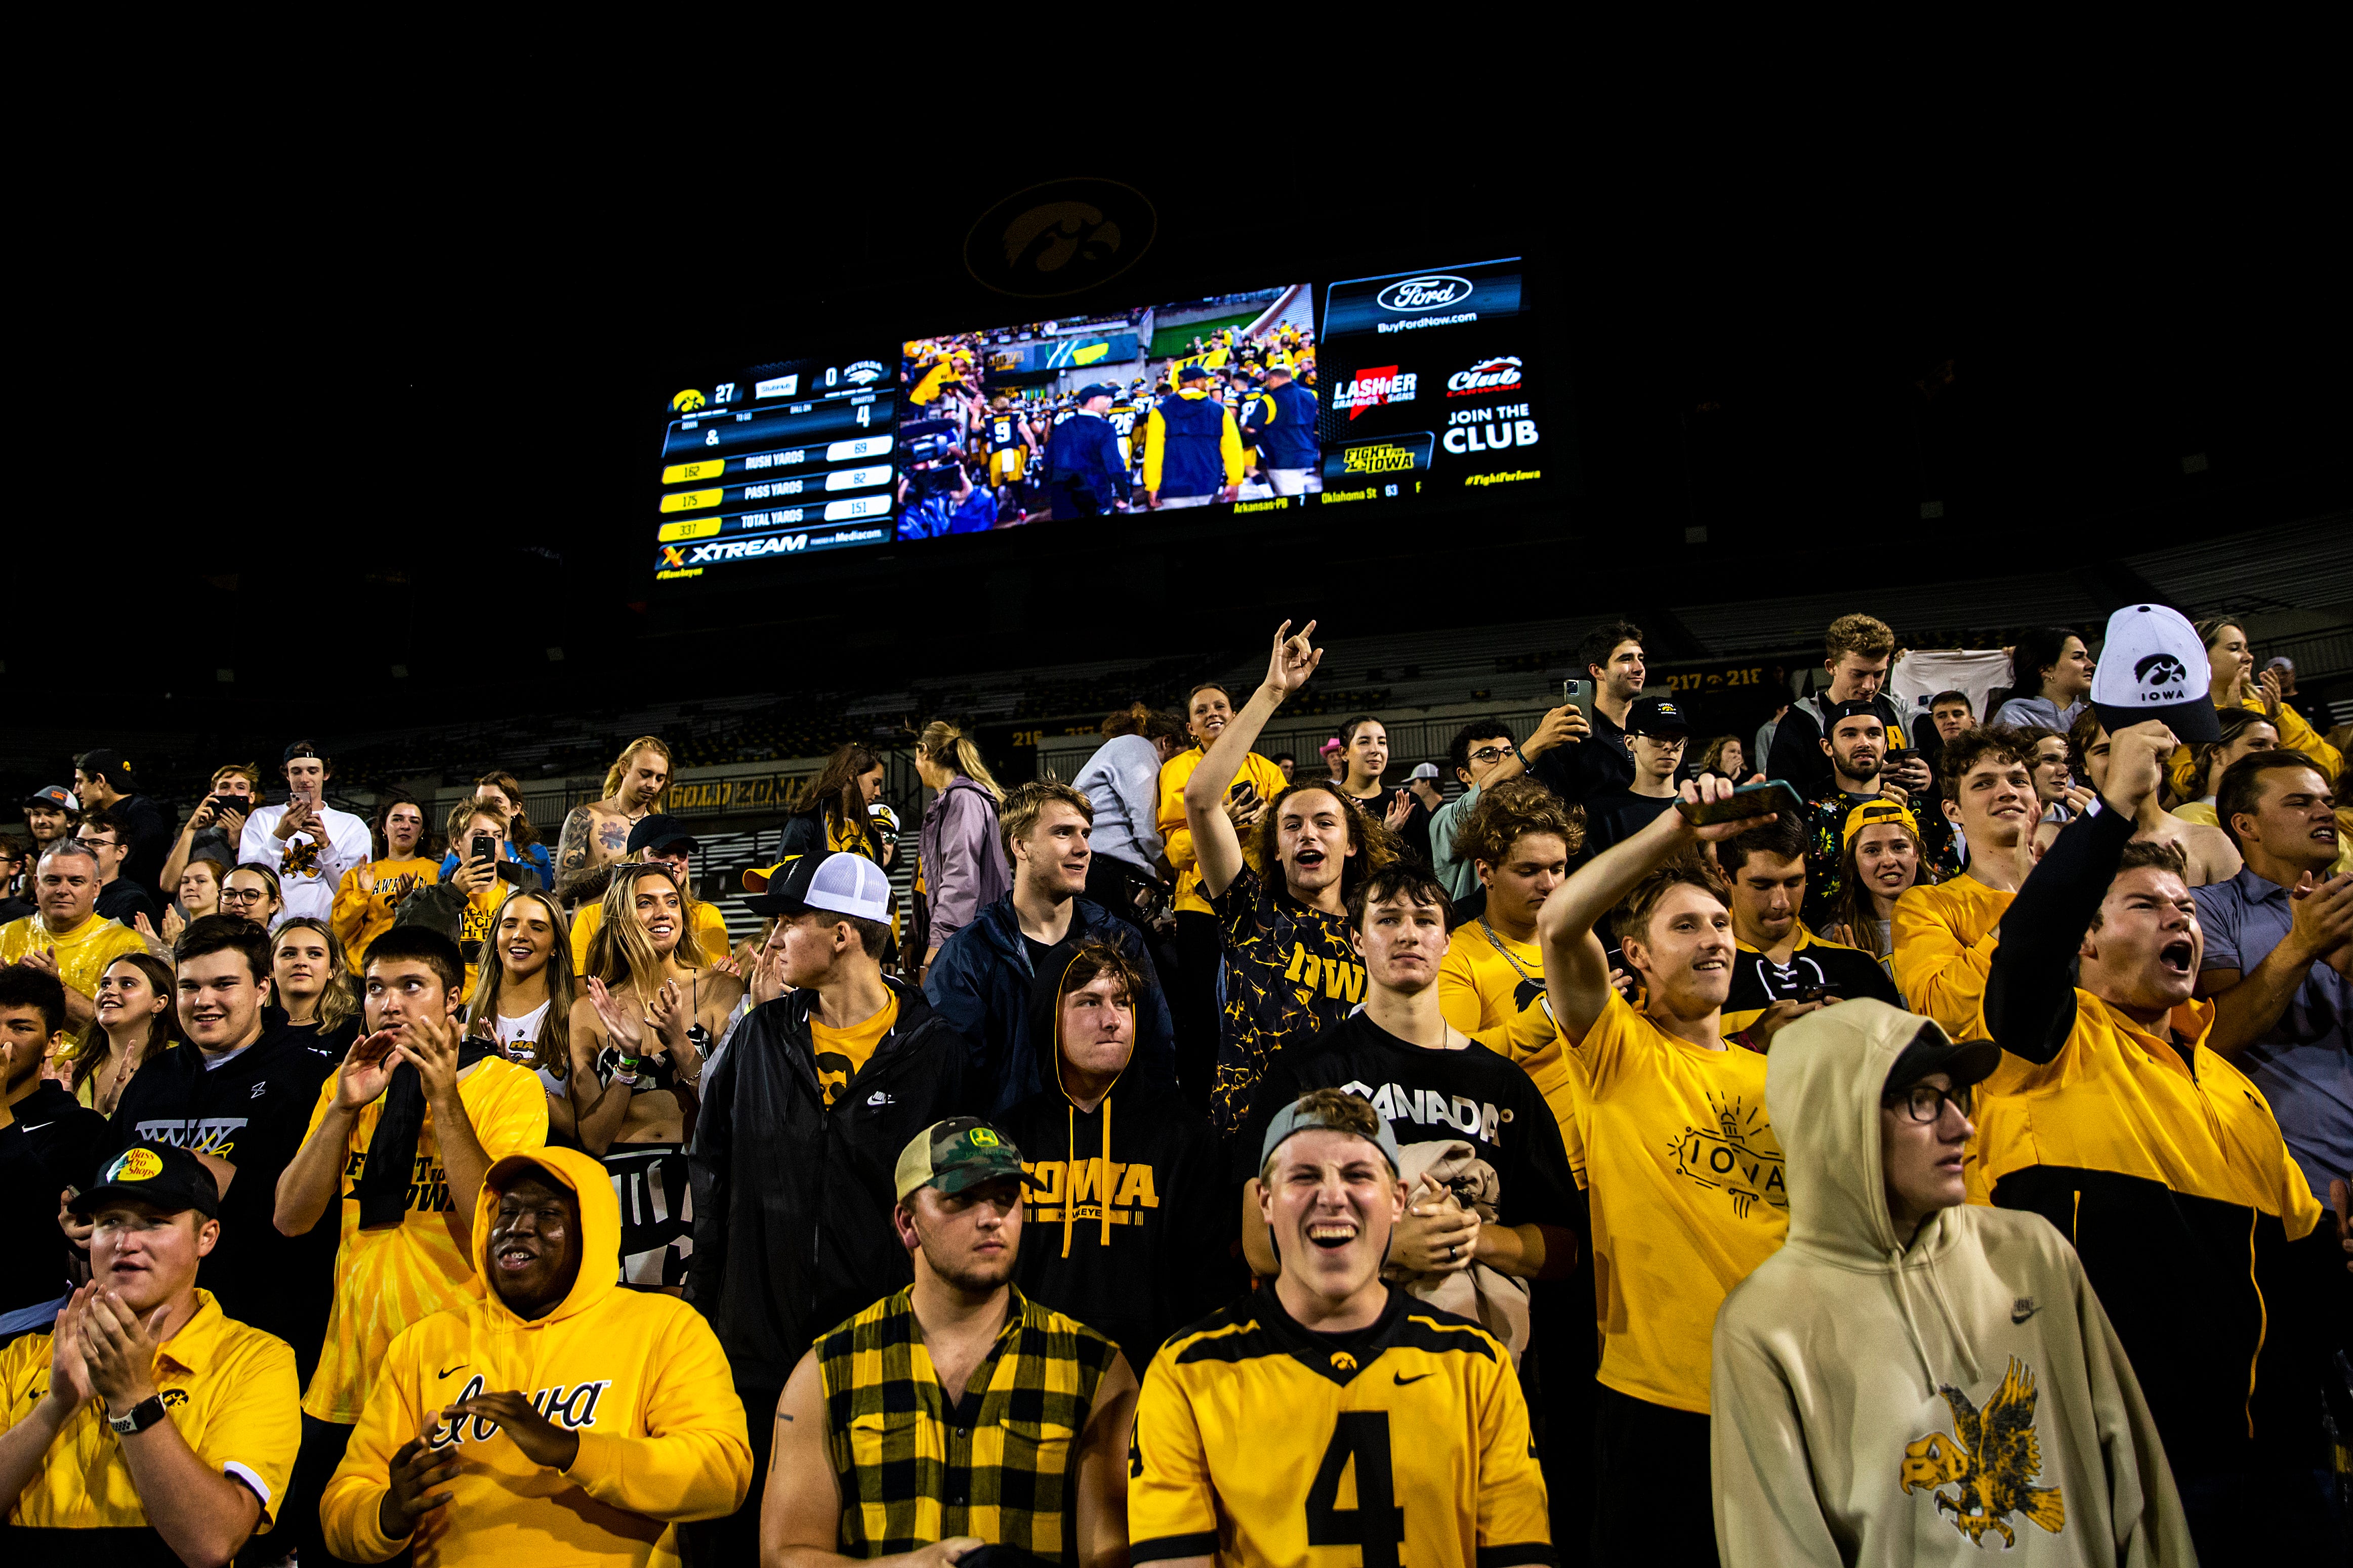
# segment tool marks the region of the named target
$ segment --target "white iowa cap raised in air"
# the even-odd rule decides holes
[[[2187,617],[2168,606],[2145,604],[2120,608],[2109,617],[2090,697],[2105,728],[2111,732],[2152,719],[2165,722],[2180,741],[2192,743],[2220,740],[2220,725],[2210,694],[2210,665],[2203,642]]]

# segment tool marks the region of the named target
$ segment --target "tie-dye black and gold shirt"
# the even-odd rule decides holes
[[[1225,959],[1220,1040],[1210,1100],[1211,1121],[1224,1136],[1236,1132],[1249,1115],[1252,1095],[1272,1055],[1286,1043],[1303,1045],[1345,1018],[1365,997],[1365,969],[1354,948],[1347,917],[1314,909],[1291,897],[1279,879],[1271,884],[1246,865],[1222,896],[1210,901],[1225,939]]]

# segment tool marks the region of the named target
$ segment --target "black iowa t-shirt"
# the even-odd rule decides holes
[[[1270,879],[1245,865],[1223,894],[1209,900],[1224,938],[1224,1003],[1219,1046],[1209,1104],[1211,1124],[1226,1134],[1247,1120],[1265,1066],[1286,1046],[1309,1043],[1364,1000],[1365,973],[1346,916],[1313,908],[1291,897],[1279,867]]]
[[[1557,1121],[1523,1068],[1474,1041],[1462,1050],[1422,1048],[1393,1036],[1359,1011],[1327,1031],[1304,1048],[1279,1052],[1261,1083],[1241,1149],[1250,1167],[1241,1176],[1256,1176],[1267,1126],[1281,1109],[1312,1088],[1337,1087],[1366,1099],[1388,1120],[1399,1146],[1440,1140],[1461,1140],[1495,1170],[1499,1183],[1498,1223],[1575,1226],[1574,1187]]]

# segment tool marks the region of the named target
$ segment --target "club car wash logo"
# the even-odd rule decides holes
[[[1449,376],[1446,395],[1451,397],[1473,395],[1493,392],[1516,390],[1523,383],[1523,361],[1517,356],[1503,356],[1483,361]]]
[[[1455,306],[1469,299],[1474,291],[1472,284],[1461,277],[1451,275],[1425,275],[1398,281],[1382,289],[1377,297],[1377,304],[1388,311],[1403,314],[1417,313]]]
[[[1385,405],[1409,403],[1415,399],[1418,376],[1413,373],[1400,373],[1399,367],[1395,365],[1366,369],[1336,390],[1332,405],[1335,409],[1347,409],[1352,421],[1366,409]]]

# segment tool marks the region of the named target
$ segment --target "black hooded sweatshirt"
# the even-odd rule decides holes
[[[1055,1088],[1029,1098],[1004,1115],[998,1125],[1021,1152],[1025,1177],[1025,1208],[1017,1278],[1024,1294],[1096,1330],[1119,1345],[1133,1368],[1143,1369],[1166,1338],[1213,1310],[1240,1289],[1228,1247],[1232,1193],[1218,1180],[1217,1142],[1206,1121],[1170,1088],[1123,1077],[1093,1110],[1081,1110],[1072,1098],[1060,1029],[1059,986],[1073,955],[1065,950],[1033,982],[1028,1008],[1030,1039],[1051,1043]]]
[[[828,1109],[818,1075],[808,1019],[818,994],[805,988],[760,1005],[742,1020],[711,1061],[701,1086],[701,1107],[688,1156],[693,1199],[693,1249],[686,1293],[710,1321],[728,1356],[739,1389],[778,1391],[816,1337],[912,1281],[913,1265],[892,1224],[896,1163],[906,1143],[934,1122],[973,1110],[965,1081],[969,1046],[914,990],[884,977],[900,1005],[895,1025]]]
[[[228,1316],[284,1339],[295,1351],[299,1373],[306,1381],[321,1352],[330,1316],[340,1226],[332,1215],[301,1237],[288,1237],[275,1227],[275,1193],[280,1177],[301,1147],[322,1086],[340,1066],[340,1054],[318,1044],[314,1030],[288,1030],[274,1009],[264,1014],[264,1031],[255,1043],[214,1066],[195,1045],[177,1041],[142,1065],[123,1090],[111,1123],[117,1144],[150,1140],[218,1157],[236,1166],[237,1174],[221,1203],[219,1241],[199,1268],[198,1284],[213,1292]]]

